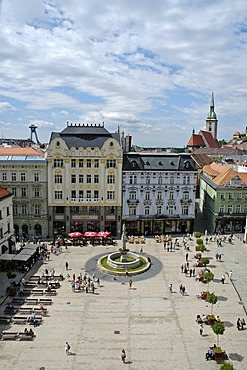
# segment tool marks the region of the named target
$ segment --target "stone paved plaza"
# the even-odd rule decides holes
[[[36,335],[33,341],[0,341],[0,368],[6,370],[35,369],[77,370],[81,369],[96,370],[117,370],[122,368],[136,370],[181,369],[185,370],[212,369],[220,369],[214,361],[205,361],[205,354],[209,347],[216,342],[216,337],[210,326],[204,325],[204,336],[199,335],[199,326],[195,320],[197,314],[209,314],[211,309],[206,302],[195,296],[207,287],[196,280],[181,273],[180,267],[185,261],[186,252],[182,246],[171,252],[165,251],[162,243],[157,243],[152,237],[143,246],[143,253],[151,258],[153,265],[147,273],[132,278],[133,286],[129,290],[128,277],[115,279],[103,275],[96,269],[96,263],[99,256],[117,249],[121,245],[120,240],[118,247],[89,246],[83,247],[71,247],[57,256],[51,255],[50,261],[35,267],[26,275],[26,279],[34,273],[41,275],[47,267],[50,271],[53,267],[57,273],[66,275],[65,262],[69,263],[69,275],[86,272],[90,275],[94,274],[101,279],[101,286],[96,289],[95,293],[73,293],[69,281],[64,280],[56,296],[52,297],[54,303],[47,307],[49,311],[42,324],[34,330]],[[229,360],[237,370],[247,370],[247,330],[239,331],[235,328],[237,317],[246,318],[247,297],[246,280],[247,246],[235,237],[233,244],[224,243],[222,248],[217,247],[215,242],[209,243],[205,256],[212,257],[209,267],[216,277],[208,289],[218,295],[218,301],[214,308],[214,314],[220,316],[226,327],[224,335],[220,337],[220,344],[229,356]],[[191,267],[194,261],[195,242],[190,241],[189,260]],[[224,286],[220,281],[222,274],[233,269],[232,283],[227,276]],[[71,353],[66,356],[63,345],[67,340],[71,346]],[[121,363],[120,354],[123,347],[127,354],[126,364]],[[26,326],[16,324],[7,328],[20,331]],[[215,251],[222,253],[222,262],[215,262]],[[186,293],[183,297],[179,292],[179,284],[186,286]],[[127,245],[131,250],[139,252],[140,245]],[[7,301],[2,296],[1,316]],[[169,291],[169,284],[173,284],[173,292]],[[2,281],[5,274],[1,273]],[[182,245],[182,238],[178,239]],[[1,331],[5,326],[1,325]]]

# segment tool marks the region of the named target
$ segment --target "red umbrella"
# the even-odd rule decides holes
[[[87,237],[96,237],[97,236],[97,232],[88,231],[84,233],[84,236]]]
[[[69,236],[73,238],[80,237],[84,236],[83,235],[82,233],[78,232],[71,232],[67,234],[69,235]]]
[[[110,232],[105,231],[101,231],[97,233],[97,236],[100,237],[106,237],[110,235],[112,233]]]

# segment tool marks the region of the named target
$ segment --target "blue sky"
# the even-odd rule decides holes
[[[110,131],[115,132],[119,126],[127,134],[132,135],[134,144],[145,146],[180,147],[185,146],[193,130],[205,129],[205,121],[209,108],[211,92],[215,92],[215,108],[219,122],[218,138],[230,140],[236,130],[244,132],[247,125],[247,75],[246,71],[247,49],[247,2],[243,0],[204,0],[139,0],[82,0],[0,0],[0,56],[1,60],[0,77],[0,137],[28,138],[30,134],[28,126],[35,123],[38,127],[38,134],[41,142],[48,142],[51,131],[59,131],[66,127],[66,122],[102,124]]]

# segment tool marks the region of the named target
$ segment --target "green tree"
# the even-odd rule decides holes
[[[202,275],[204,280],[208,285],[208,292],[209,290],[209,283],[214,279],[214,275],[213,273],[209,271],[205,271]]]
[[[204,266],[208,264],[209,264],[209,258],[207,257],[203,257],[198,261],[201,262]]]
[[[219,347],[219,335],[223,335],[224,331],[225,331],[225,327],[223,323],[219,321],[218,323],[218,321],[216,322],[212,325],[212,329],[213,331],[217,336],[217,347]]]
[[[218,299],[218,295],[217,297],[214,293],[209,293],[207,296],[206,301],[211,304],[211,315],[213,315],[213,306],[217,303]]]
[[[220,145],[220,146],[225,145],[228,143],[224,140],[226,139],[222,139],[218,141]]]
[[[201,233],[197,231],[197,232],[194,233],[195,238],[200,238],[201,237]]]

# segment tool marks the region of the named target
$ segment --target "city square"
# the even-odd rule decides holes
[[[59,255],[51,254],[49,261],[42,263],[38,261],[24,277],[26,281],[33,275],[41,275],[47,270],[55,269],[56,275],[62,274],[65,278],[52,301],[52,305],[47,305],[48,313],[43,318],[41,325],[34,328],[35,336],[32,341],[5,340],[0,342],[1,348],[1,367],[5,369],[83,369],[104,369],[115,370],[123,367],[131,369],[177,369],[182,367],[187,370],[200,369],[218,369],[220,365],[213,360],[206,361],[205,353],[216,341],[216,336],[209,325],[204,325],[203,336],[199,332],[199,326],[196,321],[197,315],[209,314],[211,309],[209,304],[197,298],[197,294],[205,290],[205,284],[181,272],[180,266],[186,262],[186,252],[191,267],[195,260],[195,239],[188,240],[189,251],[184,250],[182,237],[178,237],[179,246],[168,252],[161,243],[157,243],[155,238],[147,238],[142,246],[142,254],[151,258],[152,265],[148,272],[132,277],[133,284],[130,289],[128,276],[118,277],[103,274],[97,270],[97,260],[102,254],[111,253],[121,247],[121,239],[116,246],[72,246],[62,250]],[[225,323],[225,332],[220,337],[220,345],[226,352],[235,370],[247,368],[246,352],[246,330],[238,331],[236,327],[237,318],[246,317],[245,309],[247,301],[245,285],[246,246],[243,242],[243,236],[234,236],[232,244],[227,242],[218,247],[216,241],[208,242],[206,255],[211,259],[208,268],[214,273],[214,279],[209,285],[209,290],[218,296],[218,301],[214,308],[214,313]],[[95,293],[72,292],[71,283],[73,273],[96,277],[100,279],[100,286],[96,286]],[[25,326],[11,323],[9,330],[23,330]],[[125,349],[127,355],[125,365],[120,360],[121,349]],[[133,252],[140,253],[140,245],[130,245],[126,244]],[[67,341],[71,347],[70,352],[67,356],[64,351],[64,345]],[[184,296],[179,293],[179,287],[182,283],[186,288]],[[222,253],[222,262],[216,262],[215,253]],[[2,301],[1,312],[10,300],[10,296],[6,301]],[[226,275],[225,285],[220,282],[222,274]],[[233,274],[230,280],[226,273],[232,270]],[[196,274],[201,269],[196,266]],[[68,270],[64,267],[68,262]]]

